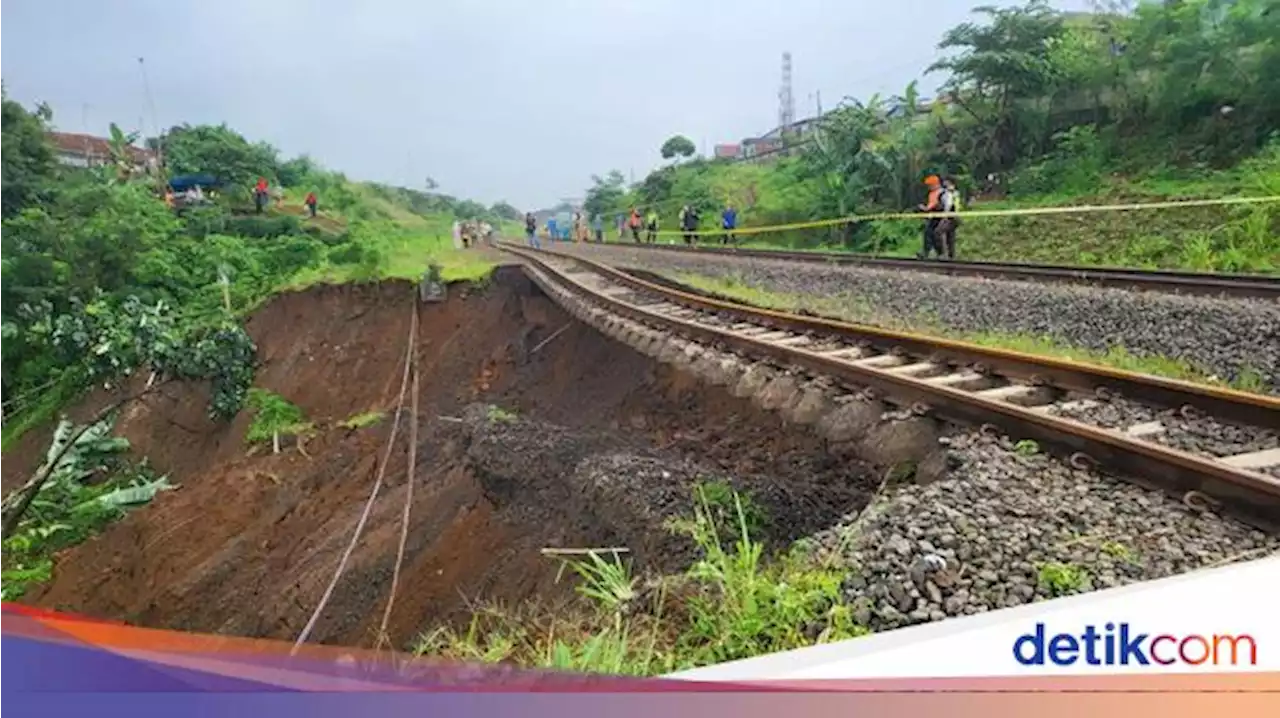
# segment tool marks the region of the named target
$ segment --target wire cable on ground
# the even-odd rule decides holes
[[[402,516],[401,531],[389,596],[378,633],[379,646],[385,640],[389,640],[387,630],[394,605],[408,536],[415,478],[419,415],[418,409],[419,391],[419,376],[415,354],[412,372],[412,383],[406,492]]]
[[[295,655],[306,641],[331,597],[358,542],[385,479],[386,472],[399,427],[406,392],[408,388],[416,341],[418,308],[415,300],[412,306],[412,314],[404,370],[392,426],[386,449],[376,480],[351,539],[336,568],[334,574],[319,603],[302,631],[296,640],[290,655]]]

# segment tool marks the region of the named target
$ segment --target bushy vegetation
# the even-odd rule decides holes
[[[1059,13],[1040,0],[1016,8],[977,8],[977,17],[946,32],[938,46],[948,54],[927,71],[948,73],[938,100],[924,107],[913,83],[898,97],[847,100],[820,121],[817,133],[789,139],[793,154],[760,166],[701,158],[663,166],[629,188],[619,172],[593,178],[586,209],[608,216],[638,206],[660,212],[664,229],[676,229],[676,214],[685,203],[701,208],[704,230],[717,228],[719,212],[727,203],[739,209],[739,226],[761,226],[867,214],[910,211],[923,199],[925,174],[954,175],[971,209],[1280,194],[1280,81],[1273,69],[1280,65],[1280,10],[1271,0],[1186,0],[1175,3],[1100,1],[1093,13]],[[1069,216],[969,219],[961,229],[961,250],[965,257],[1175,267],[1224,271],[1280,271],[1280,209],[1273,204],[1237,208],[1216,207]],[[858,251],[913,253],[919,248],[919,221],[895,220],[760,235],[750,241],[799,247],[834,245]]]
[[[149,502],[158,492],[175,488],[166,477],[158,476],[143,463],[133,463],[123,456],[130,443],[125,439],[111,436],[111,421],[105,419],[80,433],[66,420],[58,426],[41,471],[50,473],[11,534],[3,539],[2,593],[5,601],[19,599],[31,586],[49,579],[55,552],[84,540],[133,507]],[[6,502],[6,515],[15,508]]]
[[[254,346],[239,323],[242,316],[276,291],[320,281],[368,281],[390,276],[417,277],[432,257],[441,260],[447,280],[483,275],[488,264],[452,251],[448,228],[455,218],[503,221],[517,212],[504,202],[491,208],[437,193],[353,182],[302,157],[283,161],[272,146],[247,140],[226,126],[179,126],[166,133],[162,144],[169,174],[209,174],[222,183],[209,203],[173,210],[162,201],[157,179],[113,165],[88,170],[58,165],[47,136],[52,115],[46,106],[30,112],[5,96],[3,103],[3,382],[5,447],[31,427],[51,421],[57,410],[92,386],[120,383],[137,370],[149,372],[151,378],[199,378],[213,381],[212,417],[228,420],[243,407],[253,376]],[[250,189],[259,176],[285,188],[284,203],[253,214]],[[300,199],[312,190],[320,197],[322,210],[318,218],[305,217]],[[124,159],[129,138],[113,128],[112,146]]]

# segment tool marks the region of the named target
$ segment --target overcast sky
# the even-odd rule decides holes
[[[504,199],[523,209],[538,209],[583,194],[592,176],[616,168],[638,179],[661,162],[657,149],[672,133],[684,134],[709,152],[713,145],[763,133],[776,125],[782,52],[793,55],[793,91],[798,119],[814,114],[816,91],[827,109],[844,97],[898,92],[937,57],[936,45],[944,30],[966,19],[974,3],[957,0],[504,0],[306,0],[185,2],[181,0],[4,0],[0,72],[10,97],[25,103],[49,101],[59,130],[105,134],[109,121],[153,135],[158,125],[225,122],[253,140],[266,140],[289,156],[305,153],[350,177],[421,188],[429,175],[445,192],[490,203]],[[144,57],[157,120],[146,102],[138,57]],[[930,95],[943,77],[923,76],[920,90]],[[1087,0],[1065,0],[1054,5],[1080,10]]]

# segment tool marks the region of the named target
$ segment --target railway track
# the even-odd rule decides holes
[[[742,358],[800,373],[800,380],[756,373],[762,391],[770,380],[800,383],[807,377],[826,377],[854,393],[868,388],[880,398],[914,415],[931,415],[945,422],[1001,431],[1015,439],[1030,439],[1068,457],[1073,466],[1106,468],[1135,483],[1169,492],[1196,508],[1221,509],[1267,531],[1280,530],[1280,446],[1219,456],[1178,449],[1159,441],[1171,422],[1147,421],[1110,429],[1074,418],[1083,409],[1117,397],[1187,418],[1202,418],[1266,432],[1280,431],[1280,399],[935,338],[756,308],[662,287],[591,260],[502,244],[501,248],[526,260],[526,271],[547,294],[596,327],[666,361],[681,355],[687,366],[710,380],[750,382],[752,369],[726,379]],[[804,394],[793,387],[792,397]]]
[[[1163,270],[971,261],[951,261],[892,258],[831,251],[820,252],[756,249],[728,247],[616,243],[612,246],[681,253],[719,255],[841,265],[854,265],[885,269],[900,269],[953,275],[1012,280],[1057,282],[1138,290],[1213,296],[1280,300],[1280,276],[1241,274],[1220,274]]]

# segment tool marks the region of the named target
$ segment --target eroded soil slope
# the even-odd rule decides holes
[[[816,436],[789,426],[718,389],[707,388],[573,321],[529,283],[517,268],[502,268],[487,288],[453,286],[447,304],[416,306],[415,288],[406,283],[318,288],[276,298],[248,324],[263,363],[255,383],[299,405],[323,430],[300,450],[248,456],[244,438],[248,415],[222,426],[205,419],[205,389],[175,384],[129,409],[117,426],[138,451],[182,486],[60,557],[51,583],[25,599],[43,606],[149,626],[291,639],[297,635],[320,599],[365,504],[389,433],[412,310],[419,316],[420,425],[411,530],[390,634],[402,645],[431,623],[464,618],[469,601],[562,597],[568,584],[555,582],[557,566],[538,552],[541,547],[628,545],[641,567],[676,569],[691,556],[662,526],[668,516],[687,509],[695,481],[723,477],[752,493],[769,517],[766,537],[780,542],[819,530],[860,507],[876,479],[867,467],[829,458]],[[403,426],[384,487],[346,573],[312,636],[316,641],[368,645],[385,605],[397,549],[407,479]],[[39,454],[38,436],[5,458],[6,474],[28,470]],[[364,429],[341,429],[339,421],[371,410],[388,414],[383,422]],[[489,404],[511,412],[496,419]]]

